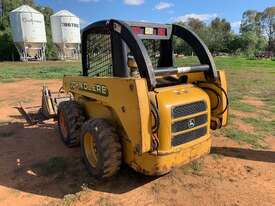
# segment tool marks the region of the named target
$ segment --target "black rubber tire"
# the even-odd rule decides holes
[[[104,119],[91,119],[86,122],[82,128],[81,139],[81,151],[82,157],[87,168],[91,175],[99,179],[102,179],[110,177],[114,175],[119,171],[121,164],[122,158],[121,145],[119,139],[119,137],[116,132],[114,127],[110,123]],[[85,152],[84,143],[84,136],[87,132],[92,135],[95,142],[96,149],[98,154],[96,154],[97,158],[96,166],[94,167],[90,164],[87,156]]]
[[[64,101],[66,102],[61,102],[58,107],[58,113],[57,118],[59,130],[60,135],[62,140],[65,144],[66,146],[70,147],[74,147],[79,146],[80,141],[81,129],[85,121],[85,113],[83,108],[80,104],[75,101]],[[60,114],[63,113],[64,115],[64,119],[67,129],[68,134],[66,138],[61,131],[60,120]]]

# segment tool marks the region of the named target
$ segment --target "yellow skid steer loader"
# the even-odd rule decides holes
[[[83,76],[65,76],[63,82],[64,91],[73,94],[73,100],[61,102],[58,108],[58,123],[62,139],[66,145],[70,147],[80,145],[84,161],[90,173],[97,178],[105,178],[114,175],[120,168],[122,162],[126,163],[136,171],[149,175],[162,175],[181,165],[186,164],[209,153],[211,146],[210,129],[219,129],[227,124],[228,108],[227,85],[224,71],[218,71],[207,47],[197,35],[187,28],[174,24],[168,25],[138,22],[127,22],[112,19],[96,22],[86,27],[82,34],[82,54]],[[200,64],[186,67],[175,67],[174,42],[175,38],[182,39],[191,47],[198,57]]]

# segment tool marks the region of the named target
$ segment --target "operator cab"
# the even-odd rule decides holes
[[[217,73],[215,64],[209,51],[203,42],[192,31],[185,27],[174,24],[169,25],[138,22],[126,22],[114,20],[103,21],[92,24],[83,31],[82,42],[88,42],[82,47],[83,69],[84,76],[96,76],[100,77],[104,76],[125,77],[137,77],[146,78],[148,84],[149,90],[160,87],[176,85],[182,83],[186,83],[188,78],[185,73],[205,72],[205,79],[213,80],[217,80]],[[196,54],[201,64],[185,67],[176,67],[175,63],[174,46],[174,38],[179,38],[186,42],[193,50]]]
[[[95,77],[130,78],[141,78],[147,81],[148,92],[159,92],[158,88],[169,88],[172,92],[182,93],[174,88],[179,85],[188,85],[195,86],[208,94],[211,104],[211,129],[217,129],[227,124],[228,101],[225,75],[223,71],[217,71],[212,55],[202,40],[192,31],[184,26],[175,24],[161,24],[151,23],[122,21],[113,19],[111,20],[105,20],[94,23],[86,27],[82,33],[82,56],[83,76]],[[180,40],[190,47],[197,57],[199,61],[199,65],[195,65],[180,67],[176,67],[175,52],[175,40]]]

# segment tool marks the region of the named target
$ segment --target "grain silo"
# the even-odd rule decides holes
[[[81,41],[80,36],[80,19],[76,16],[70,12],[66,10],[62,10],[58,12],[51,16],[51,25],[53,41],[57,46],[59,50],[59,58],[63,60],[70,59],[79,59],[80,49],[80,45]]]
[[[43,14],[27,5],[23,5],[18,8],[10,12],[10,19],[12,32],[13,40],[18,51],[20,55],[20,59],[23,61],[33,60],[37,60],[41,61],[45,60],[45,55],[46,41],[47,43],[44,18]]]

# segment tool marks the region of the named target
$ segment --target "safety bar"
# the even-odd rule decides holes
[[[158,69],[154,70],[156,76],[161,76],[172,75],[184,73],[199,72],[204,72],[209,70],[210,69],[209,65],[195,65],[197,66],[180,67],[159,67]]]

